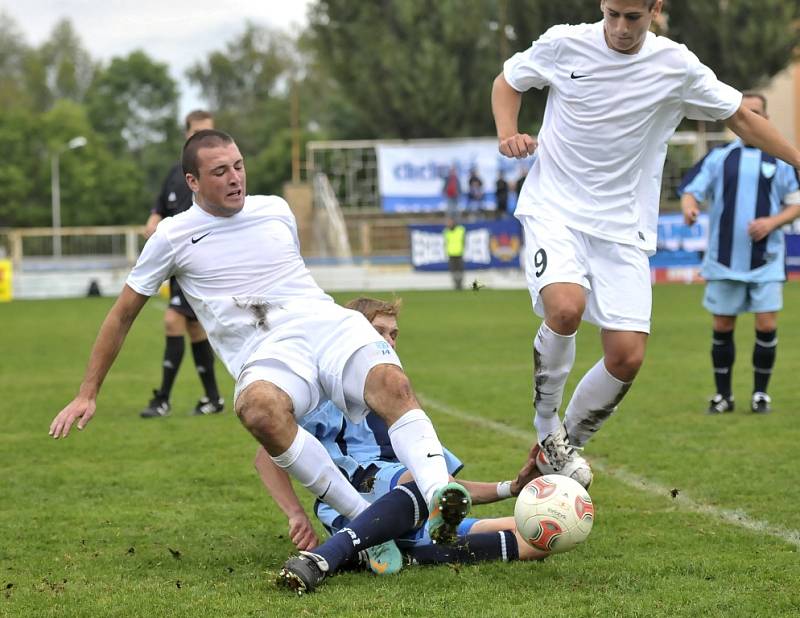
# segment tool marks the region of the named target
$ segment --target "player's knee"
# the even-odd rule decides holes
[[[243,391],[237,399],[235,408],[237,415],[244,426],[253,433],[264,435],[270,435],[276,433],[277,429],[285,424],[287,417],[292,416],[292,403],[290,397],[273,385],[262,382],[252,385]]]
[[[408,378],[401,368],[395,365],[389,364],[382,364],[374,367],[370,370],[366,382],[365,391],[378,391],[392,398],[401,399],[405,399],[413,396],[413,392]]]
[[[605,361],[606,367],[609,373],[616,378],[624,382],[628,382],[634,379],[642,365],[644,360],[644,349],[631,349],[616,352],[606,356]]]
[[[555,332],[562,335],[570,335],[577,331],[581,321],[584,309],[582,305],[559,303],[554,307],[548,308],[546,320],[547,325]]]

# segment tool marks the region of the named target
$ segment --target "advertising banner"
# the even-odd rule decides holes
[[[454,167],[459,180],[459,210],[494,210],[496,206],[495,186],[500,173],[509,186],[509,212],[513,211],[516,184],[520,177],[524,178],[530,166],[530,160],[519,161],[499,155],[497,141],[493,138],[476,139],[423,141],[395,143],[377,143],[376,148],[380,197],[383,211],[392,213],[446,211],[445,183],[449,172]],[[482,182],[483,196],[477,203],[468,199],[468,188],[470,173],[473,169]]]
[[[463,224],[466,229],[464,261],[466,269],[509,268],[519,268],[520,264],[519,260],[522,240],[521,226],[517,220],[509,217],[501,220],[470,223]],[[409,225],[412,264],[416,270],[429,271],[446,271],[448,267],[448,260],[445,250],[443,231],[445,225]]]

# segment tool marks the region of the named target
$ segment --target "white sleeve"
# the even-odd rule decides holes
[[[718,121],[730,118],[740,107],[742,99],[742,93],[719,80],[711,69],[700,62],[696,55],[684,48],[688,60],[687,75],[683,97],[683,112],[686,117],[696,120]]]
[[[526,50],[515,54],[504,63],[503,72],[506,81],[516,91],[523,92],[531,88],[541,89],[549,85],[554,78],[555,62],[556,26],[546,32]]]
[[[161,224],[154,234],[147,241],[135,265],[126,280],[126,284],[138,293],[147,296],[152,296],[157,293],[162,283],[173,274],[175,261],[175,252],[163,231]]]

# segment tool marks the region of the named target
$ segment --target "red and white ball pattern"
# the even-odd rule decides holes
[[[523,488],[515,504],[515,519],[518,530],[527,543],[536,549],[551,553],[561,553],[571,550],[587,538],[592,528],[594,517],[594,506],[591,498],[583,486],[571,478],[560,475],[546,475],[535,479]]]

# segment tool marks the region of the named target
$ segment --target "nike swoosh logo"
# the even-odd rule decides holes
[[[570,76],[571,79],[580,79],[591,76],[589,75],[578,75],[573,71]]]
[[[325,491],[319,496],[319,500],[324,500],[325,497],[330,489],[332,485],[332,481],[331,483],[330,481]]]
[[[195,244],[210,234],[212,232],[208,232],[196,238],[192,237],[191,239],[191,243],[194,244]]]
[[[443,454],[433,453],[428,453],[427,456],[427,458],[432,458],[437,456],[442,457],[443,457]]]

